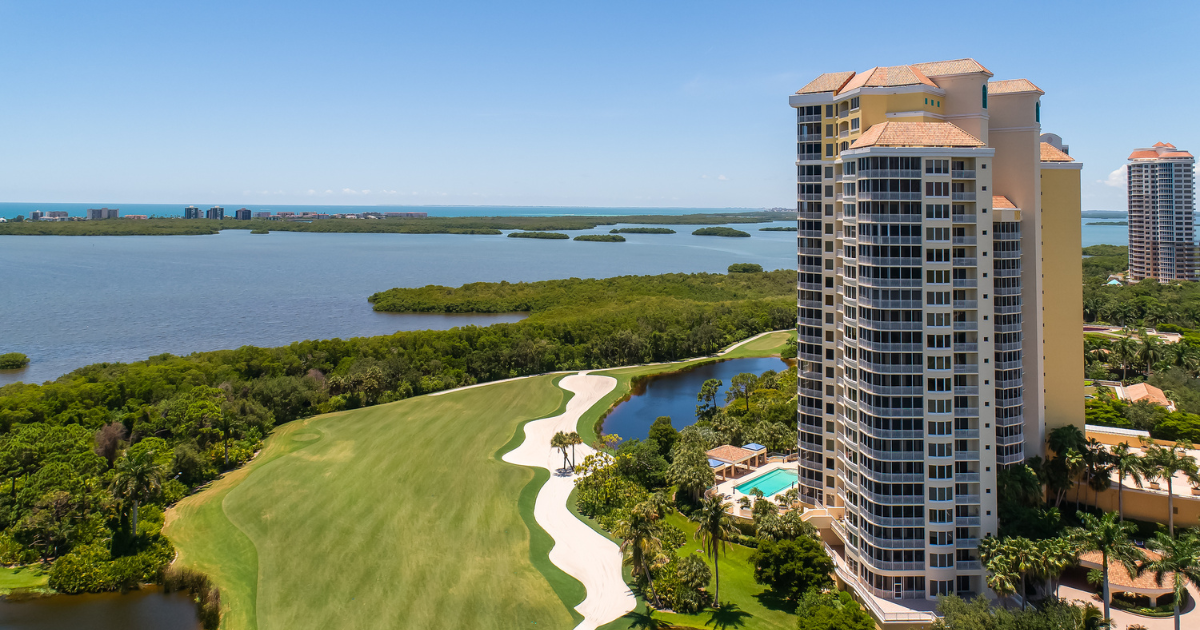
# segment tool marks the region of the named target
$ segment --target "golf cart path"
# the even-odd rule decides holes
[[[550,560],[564,571],[580,581],[586,587],[586,598],[575,609],[585,617],[575,630],[593,630],[616,619],[635,608],[637,601],[622,576],[622,556],[617,545],[578,519],[568,510],[567,502],[574,485],[574,473],[563,467],[562,453],[550,446],[551,438],[560,431],[569,433],[575,431],[581,415],[614,389],[617,383],[615,378],[582,372],[562,378],[558,383],[561,388],[574,393],[562,415],[529,422],[524,425],[525,439],[521,445],[503,456],[503,460],[513,464],[545,468],[551,472],[551,477],[539,491],[534,508],[534,516],[539,525],[556,541],[549,554]],[[580,462],[595,451],[587,445],[575,445],[575,462]]]

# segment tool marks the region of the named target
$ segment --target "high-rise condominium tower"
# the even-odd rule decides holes
[[[991,81],[992,73],[971,58],[821,75],[789,98],[798,121],[798,282],[800,483],[806,502],[828,511],[826,539],[839,556],[839,571],[864,598],[895,600],[874,614],[905,602],[926,611],[937,594],[982,592],[986,585],[976,549],[979,539],[997,533],[997,472],[1043,452],[1046,430],[1069,423],[1083,427],[1080,217],[1080,164],[1068,156],[1059,138],[1040,129],[1040,89],[1026,79]]]
[[[1195,280],[1197,265],[1193,226],[1195,158],[1188,152],[1179,150],[1171,144],[1159,142],[1152,147],[1135,150],[1128,158],[1129,272],[1131,281],[1153,278],[1160,281]]]

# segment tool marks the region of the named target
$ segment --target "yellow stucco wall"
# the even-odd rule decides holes
[[[1081,222],[1080,169],[1043,168],[1041,172],[1042,192],[1043,283],[1046,433],[1060,426],[1074,424],[1083,432],[1085,423],[1083,383],[1084,375],[1082,317]]]

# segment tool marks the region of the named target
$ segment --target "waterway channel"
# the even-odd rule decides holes
[[[179,593],[163,594],[157,588],[151,587],[125,594],[113,593],[70,595],[58,595],[19,600],[0,599],[0,628],[30,630],[199,630],[194,603],[185,595]]]
[[[615,407],[604,421],[603,432],[609,434],[616,434],[623,438],[645,439],[652,424],[658,416],[670,416],[674,429],[678,430],[696,423],[695,409],[698,403],[697,397],[702,385],[707,379],[714,378],[723,381],[716,400],[723,405],[725,393],[733,377],[741,373],[751,373],[758,375],[770,370],[781,372],[788,368],[788,364],[777,357],[733,359],[706,364],[686,370],[659,375],[643,381],[634,388],[629,399]]]

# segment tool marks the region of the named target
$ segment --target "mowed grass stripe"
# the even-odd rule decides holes
[[[244,574],[230,574],[223,592],[238,591],[235,602],[255,601],[257,626],[249,616],[229,614],[227,628],[460,628],[571,627],[574,617],[531,560],[530,534],[519,511],[519,496],[534,477],[532,470],[499,462],[492,456],[512,438],[522,422],[556,413],[565,397],[551,375],[313,418],[284,428],[269,440],[295,442],[291,450],[252,468],[221,502],[229,524],[206,524],[225,535],[231,527],[245,533],[257,555],[257,572],[249,581]],[[195,535],[175,540],[188,558],[206,556],[223,561],[225,538]],[[292,435],[318,436],[300,443]]]

